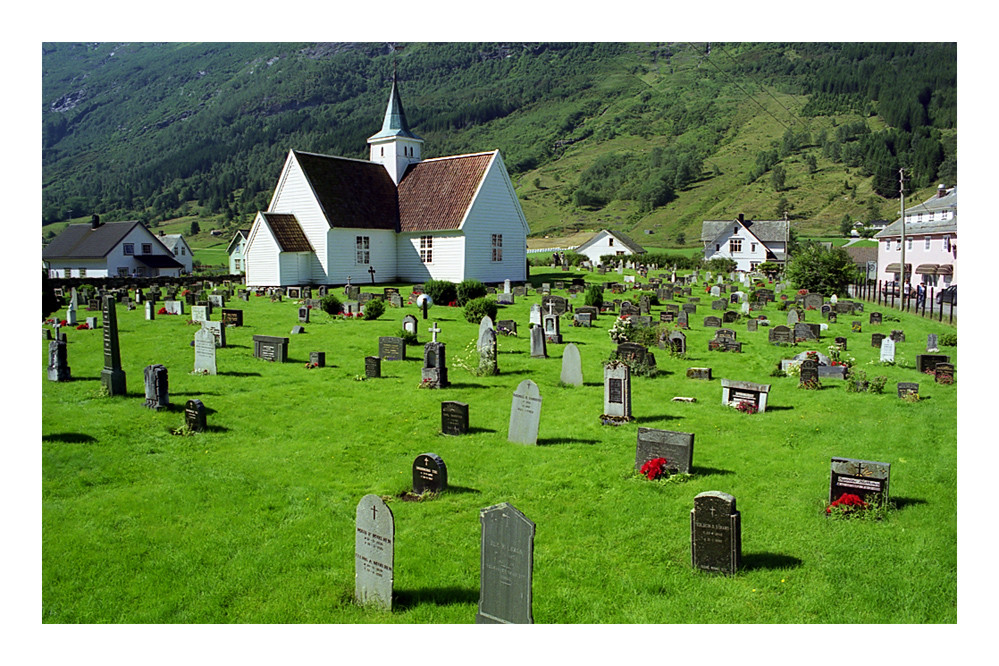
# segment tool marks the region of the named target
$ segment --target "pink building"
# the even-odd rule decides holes
[[[905,209],[905,282],[914,286],[920,283],[940,289],[956,283],[957,227],[957,186],[948,189],[940,185],[936,194],[924,202]],[[900,218],[874,236],[878,241],[878,279],[885,281],[897,281],[901,280],[902,230],[902,219]]]

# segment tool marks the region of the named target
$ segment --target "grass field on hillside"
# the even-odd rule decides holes
[[[549,344],[547,360],[529,356],[528,314],[537,294],[500,308],[498,318],[519,321],[520,337],[499,336],[499,376],[476,376],[461,368],[472,359],[479,324],[466,322],[460,309],[434,306],[425,322],[415,307],[389,308],[375,321],[345,321],[314,310],[304,335],[288,335],[297,320],[297,303],[252,296],[226,305],[244,310],[245,327],[227,329],[227,347],[218,350],[218,376],[192,375],[194,326],[182,315],[145,320],[142,308],[116,310],[127,397],[101,395],[102,330],[66,330],[72,382],[42,382],[42,622],[56,623],[473,623],[479,594],[479,509],[508,501],[535,522],[533,616],[540,623],[955,623],[957,618],[956,385],[938,385],[914,368],[929,333],[954,332],[954,327],[867,304],[864,315],[841,315],[817,343],[788,348],[768,345],[768,327],[748,333],[744,317],[732,325],[745,353],[708,352],[710,297],[700,292],[701,302],[687,332],[688,358],[675,358],[654,347],[661,375],[632,378],[634,422],[618,427],[600,425],[604,394],[601,364],[615,348],[607,333],[615,316],[601,314],[591,329],[562,321],[563,339],[580,347],[585,385],[575,388],[560,384],[562,345]],[[354,604],[354,507],[369,492],[387,498],[395,519],[395,603],[390,613]],[[711,489],[733,494],[742,515],[743,569],[733,576],[712,575],[690,567],[690,513],[695,495]],[[893,508],[884,520],[834,520],[825,516],[831,456],[891,462]],[[798,389],[798,378],[770,376],[779,361],[811,348],[826,354],[834,336],[845,336],[858,368],[889,379],[884,394],[846,392],[843,381],[823,380],[821,390]],[[687,479],[651,482],[633,472],[638,426],[695,433],[693,474]],[[507,442],[512,392],[524,378],[537,382],[543,399],[538,447]],[[382,361],[382,378],[362,380],[365,356],[378,354],[378,336],[398,335],[407,312],[418,316],[420,345],[407,347],[408,361]],[[417,454],[438,453],[448,465],[449,489],[420,503],[403,501]],[[772,384],[767,413],[747,415],[722,404],[720,378]],[[422,349],[434,321],[446,346],[451,388],[419,389]],[[168,367],[171,409],[155,412],[143,406],[143,368],[156,362]],[[441,435],[440,403],[447,399],[469,403],[471,432],[459,438]],[[289,362],[277,365],[253,357],[253,335],[290,336]],[[183,403],[198,397],[208,409],[208,432],[173,435],[184,422]],[[870,334],[904,329],[894,366],[881,366]],[[920,382],[920,402],[907,403],[894,395],[897,381]],[[535,284],[578,276],[607,281],[618,276],[557,272],[531,276]],[[712,381],[686,379],[687,367],[712,367]],[[326,351],[326,368],[306,369],[310,351]],[[773,325],[786,322],[773,303],[765,312]],[[884,325],[867,325],[870,311],[885,312]],[[955,347],[940,348],[956,364],[962,380]],[[851,319],[863,321],[862,333],[851,332]],[[819,312],[808,311],[805,321],[820,322]],[[675,396],[695,397],[695,403],[672,402]]]

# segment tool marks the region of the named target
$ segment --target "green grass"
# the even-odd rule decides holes
[[[633,379],[633,422],[620,428],[599,425],[603,394],[601,363],[613,348],[606,332],[613,318],[602,315],[591,330],[564,325],[563,336],[582,351],[584,387],[559,387],[561,346],[550,345],[548,360],[531,359],[526,331],[531,296],[499,311],[521,323],[521,337],[499,337],[499,376],[476,377],[456,367],[478,330],[455,309],[436,306],[419,326],[421,343],[434,320],[447,347],[451,389],[419,390],[421,347],[408,347],[409,361],[382,363],[383,378],[362,381],[364,356],[377,354],[377,337],[398,334],[402,316],[416,308],[389,309],[378,321],[339,321],[315,311],[304,335],[291,336],[288,364],[272,364],[252,357],[253,334],[287,335],[296,323],[296,303],[258,298],[230,303],[245,312],[246,327],[227,329],[228,348],[218,350],[218,376],[192,376],[194,328],[182,317],[143,318],[142,309],[118,311],[122,360],[129,391],[128,397],[101,397],[102,331],[67,331],[73,381],[42,386],[42,621],[49,623],[466,623],[475,620],[479,583],[479,508],[509,501],[535,522],[534,619],[543,623],[956,623],[956,386],[940,386],[913,368],[928,334],[954,328],[906,314],[883,325],[852,333],[845,315],[813,347],[823,352],[836,334],[849,338],[849,350],[869,376],[884,374],[890,379],[884,395],[847,393],[840,382],[825,379],[821,391],[798,390],[796,378],[769,377],[778,361],[803,350],[768,346],[766,327],[749,334],[743,322],[734,323],[744,354],[707,352],[706,297],[687,332],[689,359],[675,359],[658,350],[659,377]],[[396,524],[395,609],[388,614],[353,604],[353,525],[356,503],[368,492],[393,498],[411,488],[411,461],[425,451],[438,453],[447,463],[450,489],[428,502],[390,501]],[[691,569],[689,515],[695,495],[708,489],[732,493],[742,514],[744,570],[729,578]],[[896,509],[883,521],[830,521],[823,515],[833,455],[890,462]],[[653,483],[632,474],[638,426],[694,432],[694,474],[686,483]],[[538,447],[506,441],[512,391],[526,377],[538,383],[543,400]],[[749,416],[721,405],[720,377],[773,384],[768,413]],[[153,362],[168,366],[172,409],[156,413],[143,407],[142,369]],[[471,433],[460,437],[440,436],[440,401],[454,399],[470,403]],[[183,402],[199,397],[208,409],[209,432],[188,436],[170,434],[183,423]],[[895,367],[880,367],[869,334],[905,329]],[[919,381],[923,400],[909,405],[894,396],[896,381]],[[714,381],[687,380],[684,371],[691,366],[712,366]],[[327,368],[309,370],[304,367],[312,350],[327,351]],[[562,272],[532,276],[536,283],[571,277]],[[694,396],[694,404],[671,403],[673,396]],[[772,323],[784,323],[784,314],[772,309]]]

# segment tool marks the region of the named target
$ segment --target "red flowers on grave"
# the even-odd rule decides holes
[[[799,289],[797,293],[801,296],[808,294],[808,290],[806,289]]]
[[[668,472],[667,467],[667,460],[664,458],[655,458],[644,463],[640,469],[640,473],[647,477],[650,480],[655,480],[666,476]]]
[[[76,330],[87,330],[91,327],[86,323],[82,323],[77,326],[76,325]]]
[[[59,322],[60,327],[61,326],[65,326],[68,324],[67,320],[63,319]]]
[[[168,314],[168,313],[165,307],[161,307],[157,312],[157,314],[164,315]]]
[[[736,404],[735,408],[739,411],[746,414],[756,414],[758,410],[754,403],[747,401],[740,401]]]
[[[859,509],[865,509],[869,505],[858,496],[853,494],[844,493],[836,500],[831,503],[826,509],[826,514],[831,514],[835,510],[839,513],[847,513]]]

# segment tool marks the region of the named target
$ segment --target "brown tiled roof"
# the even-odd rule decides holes
[[[403,232],[447,230],[458,229],[495,153],[486,153],[429,160],[410,165],[398,187],[399,217],[399,230]]]
[[[331,227],[344,228],[385,229],[396,230],[398,223],[398,209],[395,185],[384,167],[380,164],[338,157],[293,151],[319,202]]]
[[[299,223],[293,214],[268,213],[260,213],[271,229],[280,247],[282,252],[312,252],[313,249]]]

